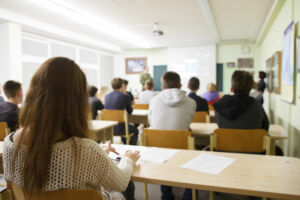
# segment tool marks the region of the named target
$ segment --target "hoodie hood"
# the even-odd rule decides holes
[[[230,120],[233,120],[240,116],[243,113],[248,109],[249,109],[254,102],[255,100],[254,98],[244,94],[236,94],[234,95],[226,95],[224,96],[218,101],[214,104],[213,105],[214,109],[220,114],[224,117]]]
[[[179,89],[173,88],[172,89],[168,89],[164,90],[160,93],[160,96],[163,102],[168,105],[174,107],[172,106],[177,106],[185,102],[187,98],[186,93],[185,91]]]

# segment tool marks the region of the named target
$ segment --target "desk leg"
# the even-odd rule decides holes
[[[270,143],[271,153],[269,154],[274,155],[275,155],[275,151],[276,145],[275,144],[275,140],[271,139],[271,145]]]
[[[144,182],[144,199],[147,200],[148,200],[148,193],[147,184],[148,183]]]
[[[112,126],[110,129],[110,138],[112,144],[113,142],[114,132],[114,128]]]
[[[192,200],[196,200],[196,189],[192,189]]]
[[[209,191],[209,200],[213,200],[213,191]]]

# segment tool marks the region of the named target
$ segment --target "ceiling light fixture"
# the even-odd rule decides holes
[[[111,23],[104,21],[98,17],[89,14],[61,0],[28,0],[28,1],[46,9],[66,17],[70,19],[80,23],[88,26],[98,31],[114,37],[120,40],[135,46],[143,48],[149,48],[152,46],[150,42],[143,39],[137,35],[132,33],[117,26]]]
[[[154,23],[154,27],[152,32],[153,36],[163,36],[164,34],[164,32],[158,29],[158,23],[156,23],[158,22]]]

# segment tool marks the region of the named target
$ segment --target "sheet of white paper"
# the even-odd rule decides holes
[[[187,162],[180,167],[185,168],[201,172],[217,175],[219,174],[226,168],[236,160],[235,158],[232,158],[214,155],[205,153],[201,153],[200,155],[193,159]]]
[[[161,164],[168,160],[177,153],[180,151],[178,150],[167,149],[161,148],[154,148],[156,147],[149,148],[148,146],[148,148],[141,146],[133,146],[114,144],[112,145],[120,155],[124,154],[127,150],[136,151],[140,151],[140,157],[139,162],[145,162],[152,163]],[[113,159],[117,157],[117,155],[111,152],[109,153],[109,157],[113,158]]]
[[[179,152],[179,150],[166,149],[162,148],[157,148],[153,147],[146,150],[141,154],[141,156],[140,160],[146,162],[152,163],[161,164],[165,162],[175,155],[175,154]]]

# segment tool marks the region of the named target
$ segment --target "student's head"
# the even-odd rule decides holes
[[[98,90],[95,86],[90,85],[89,87],[88,85],[88,92],[90,97],[94,97],[96,94]]]
[[[6,82],[5,83],[3,87],[4,93],[8,100],[12,100],[17,104],[23,103],[22,102],[23,98],[23,94],[21,86],[21,83],[20,83],[16,81],[10,80]]]
[[[242,94],[249,95],[250,92],[252,87],[253,87],[253,77],[249,72],[245,71],[242,71],[238,70],[240,71],[235,71],[232,76],[231,83],[231,88],[233,93],[238,94]]]
[[[266,72],[262,71],[259,71],[259,79],[263,79],[262,80],[266,78],[267,75]]]
[[[88,113],[89,107],[88,102],[87,81],[85,75],[77,64],[72,60],[62,57],[54,57],[44,61],[32,77],[20,118],[20,124],[23,129],[20,144],[23,141],[24,131],[29,138],[26,138],[27,152],[24,162],[24,174],[25,190],[30,192],[34,191],[40,191],[47,180],[47,176],[49,167],[51,154],[52,145],[57,142],[75,136],[81,138],[86,138],[88,131]],[[73,138],[75,149],[73,153],[77,156],[76,143]]]
[[[213,83],[212,82],[208,84],[207,87],[207,91],[210,92],[216,92],[217,90],[217,86]]]
[[[164,73],[162,77],[162,89],[167,89],[176,88],[180,89],[181,87],[181,80],[179,75],[175,72],[170,71],[165,73]]]
[[[189,80],[188,84],[188,88],[192,91],[193,91],[197,92],[195,91],[199,90],[200,84],[200,82],[198,78],[197,77],[193,77]]]
[[[125,79],[123,79],[123,92],[125,92],[126,93],[128,85],[129,82]]]
[[[123,86],[123,79],[119,78],[115,78],[111,81],[111,85],[113,89],[114,90],[121,90]]]
[[[147,90],[153,90],[154,86],[154,84],[152,80],[147,80],[145,83],[144,88]]]

